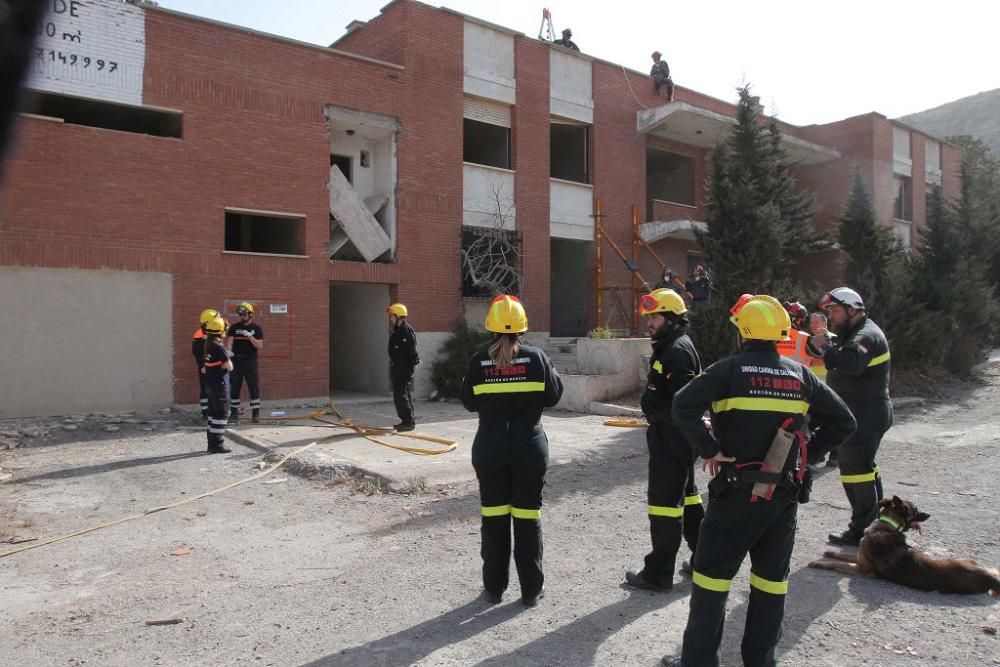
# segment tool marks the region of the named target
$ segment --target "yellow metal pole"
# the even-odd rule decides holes
[[[632,209],[632,259],[637,271],[639,264],[639,209],[637,205],[633,204]],[[642,288],[642,284],[637,272],[632,272],[632,284],[633,288],[632,299],[632,313],[634,325],[634,330],[638,333],[640,325],[640,318],[638,312],[639,293]]]
[[[596,327],[604,327],[603,312],[603,291],[604,287],[603,264],[603,225],[604,207],[603,200],[597,198],[595,206],[595,241],[596,245],[595,252],[596,274],[595,280],[596,294]]]

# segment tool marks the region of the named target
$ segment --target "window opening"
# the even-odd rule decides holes
[[[62,119],[64,123],[163,137],[182,138],[182,114],[178,112],[126,105],[47,92],[32,92],[22,106],[21,111],[43,116]]]
[[[283,216],[227,210],[225,214],[225,250],[232,251],[267,254],[304,255],[304,217]]]

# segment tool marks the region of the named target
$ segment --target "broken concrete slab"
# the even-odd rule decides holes
[[[329,173],[330,210],[339,228],[331,230],[331,240],[327,252],[334,252],[341,247],[349,240],[367,262],[372,262],[391,248],[391,240],[371,212],[363,199],[354,189],[336,165],[331,165]]]

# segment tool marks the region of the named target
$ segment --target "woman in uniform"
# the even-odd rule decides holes
[[[540,422],[542,410],[557,404],[563,392],[562,382],[548,357],[539,349],[522,344],[521,339],[528,327],[525,309],[516,297],[501,294],[490,304],[484,327],[493,334],[491,342],[472,357],[463,380],[460,399],[467,410],[479,413],[479,425],[472,448],[472,461],[479,483],[481,500],[483,577],[486,598],[492,603],[499,603],[509,583],[509,564],[511,552],[511,527],[513,523],[514,559],[520,584],[522,602],[529,607],[535,606],[543,594],[541,500],[548,460],[548,441]]]

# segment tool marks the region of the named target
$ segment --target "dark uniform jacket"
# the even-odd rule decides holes
[[[663,81],[670,79],[670,70],[669,66],[665,60],[661,59],[658,63],[654,63],[651,69],[650,74],[651,77],[658,80]]]
[[[488,352],[488,347],[481,348],[471,359],[462,383],[460,399],[467,410],[479,413],[479,427],[473,445],[472,456],[473,464],[505,465],[516,459],[545,466],[548,455],[547,440],[540,421],[543,408],[557,405],[562,395],[563,386],[558,374],[547,356],[539,349],[521,344],[510,368],[501,369],[496,367]]]
[[[391,366],[413,368],[420,362],[416,347],[415,330],[405,321],[393,328],[389,338],[388,351]]]
[[[671,409],[675,393],[694,377],[702,372],[700,359],[690,338],[683,329],[676,329],[665,337],[653,341],[647,384],[641,399],[641,408],[649,424],[671,420]]]
[[[204,346],[205,336],[203,331],[199,328],[194,332],[192,340],[192,353],[199,369],[204,365]]]
[[[812,435],[808,447],[826,451],[846,440],[856,428],[855,419],[841,398],[798,362],[779,355],[773,343],[748,340],[741,352],[713,364],[676,394],[672,409],[674,421],[701,457],[707,459],[722,451],[726,455],[736,457],[736,464],[763,461],[777,431],[788,416],[808,415]],[[794,445],[786,463],[786,469],[794,468],[799,448]],[[707,408],[710,412],[713,429],[711,434],[706,429],[701,417]]]
[[[228,394],[229,371],[223,366],[229,357],[225,347],[218,342],[214,342],[204,346],[203,361],[206,388],[224,396]]]
[[[856,325],[835,339],[834,346],[824,353],[823,358],[828,371],[827,382],[849,405],[872,399],[889,399],[890,357],[888,342],[882,330],[870,319],[863,317]]]
[[[251,336],[257,339],[263,339],[263,332],[262,327],[254,322],[246,324],[238,322],[229,326],[227,335],[233,338],[232,348],[233,356],[236,360],[243,359],[256,359],[258,355],[258,349],[248,340]]]

